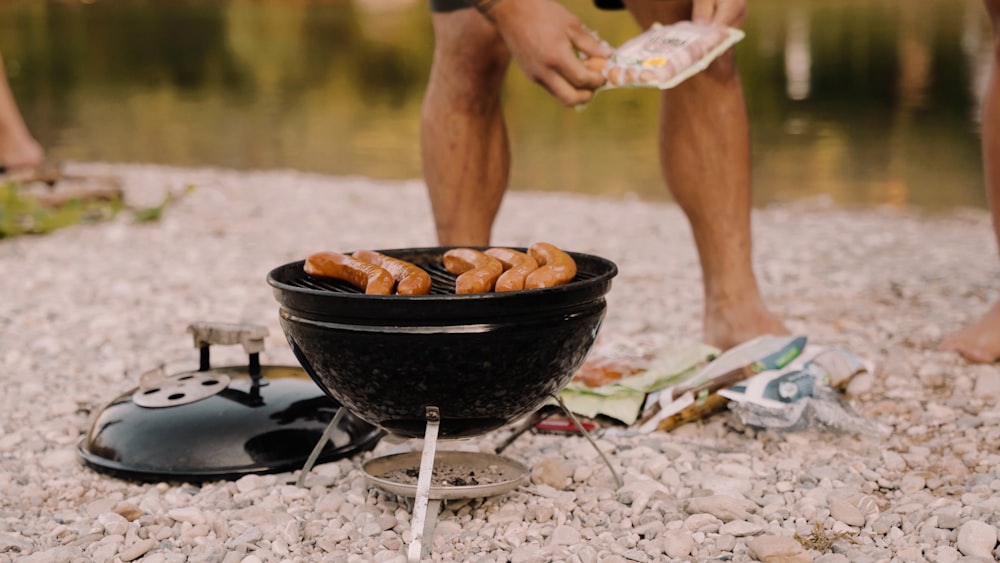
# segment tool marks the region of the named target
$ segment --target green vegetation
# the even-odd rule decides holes
[[[8,182],[0,188],[0,239],[24,235],[39,235],[49,233],[62,228],[85,223],[92,223],[111,220],[123,211],[131,213],[134,222],[149,222],[156,221],[161,217],[167,206],[193,191],[196,187],[188,185],[179,195],[169,191],[160,203],[151,207],[138,208],[127,205],[120,196],[109,198],[72,197],[56,203],[39,198],[37,194],[24,189],[18,182]]]

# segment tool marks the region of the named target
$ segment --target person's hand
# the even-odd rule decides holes
[[[597,88],[604,84],[605,80],[601,73],[585,66],[576,51],[588,57],[609,57],[612,50],[609,45],[600,41],[591,34],[578,18],[555,0],[502,0],[494,4],[489,11],[489,16],[495,23],[514,59],[527,76],[548,90],[554,97],[567,106],[575,106],[589,101]]]
[[[733,27],[740,27],[746,15],[746,0],[693,0],[692,22],[702,24],[718,24]]]

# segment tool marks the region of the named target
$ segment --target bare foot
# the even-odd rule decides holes
[[[0,165],[8,172],[28,171],[41,167],[45,159],[45,152],[41,145],[30,135],[25,138],[0,140]]]
[[[1000,360],[1000,301],[998,301],[978,320],[945,338],[939,346],[939,350],[957,352],[971,362],[980,363],[992,363]]]
[[[761,302],[755,300],[741,302],[725,307],[707,307],[703,325],[704,339],[706,343],[722,350],[726,350],[756,337],[767,334],[780,335],[787,335],[791,333],[779,318],[772,314]]]

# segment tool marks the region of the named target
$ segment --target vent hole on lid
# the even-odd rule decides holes
[[[216,380],[205,380],[201,382],[201,385],[206,386],[210,386],[217,385],[219,382]]]
[[[185,397],[185,393],[175,393],[168,396],[169,401],[170,400],[175,400],[173,401],[179,400]]]
[[[144,390],[143,395],[148,395],[156,393],[157,393],[161,390],[158,388],[154,388],[152,389]]]
[[[191,379],[195,376],[188,374],[190,375],[186,375],[179,378],[178,379],[182,381]]]

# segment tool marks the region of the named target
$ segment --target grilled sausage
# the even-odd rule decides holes
[[[388,271],[396,281],[396,293],[400,295],[423,295],[428,294],[431,288],[431,277],[425,270],[409,262],[402,260],[371,250],[359,250],[353,253],[353,258],[358,260],[376,265]]]
[[[539,267],[537,261],[526,253],[508,248],[494,247],[485,251],[486,255],[491,256],[499,260],[504,269],[504,271],[497,280],[494,288],[496,292],[502,292],[523,290],[526,276]]]
[[[334,252],[319,252],[309,256],[305,262],[304,269],[307,274],[315,276],[331,278],[341,280],[364,290],[366,294],[375,295],[391,295],[395,281],[390,273],[384,269],[376,265],[358,260],[348,255]]]
[[[492,290],[496,281],[503,271],[503,267],[499,260],[480,251],[469,248],[457,248],[446,251],[443,258],[444,266],[450,273],[458,275],[456,282],[456,294],[484,293]]]
[[[529,254],[540,264],[539,268],[529,274],[525,281],[525,289],[543,288],[565,284],[571,281],[576,275],[577,267],[572,257],[552,244],[544,242],[539,242],[532,245],[529,249]]]

